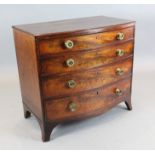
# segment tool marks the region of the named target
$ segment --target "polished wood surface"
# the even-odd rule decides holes
[[[59,21],[45,22],[41,23],[27,24],[14,26],[14,28],[15,28],[28,33],[31,35],[37,36],[41,37],[49,35],[54,35],[56,36],[64,34],[67,35],[70,33],[74,33],[76,32],[81,33],[79,32],[85,33],[89,30],[101,29],[105,31],[113,29],[118,27],[122,27],[133,26],[135,22],[128,20],[115,18],[103,16],[97,16],[95,17],[89,17],[76,19],[72,19]]]
[[[128,41],[123,44],[118,44],[95,50],[93,50],[86,52],[74,54],[64,54],[56,56],[49,57],[41,62],[41,71],[43,76],[49,75],[60,74],[64,75],[74,71],[80,71],[89,69],[102,66],[112,62],[120,60],[125,58],[133,54],[133,40],[129,41]],[[70,58],[74,60],[75,64],[72,67],[68,67],[65,62]],[[117,56],[116,53],[117,49],[120,49],[124,51],[124,55],[122,56]]]
[[[76,94],[82,91],[84,91],[100,87],[116,81],[121,79],[122,78],[131,74],[132,66],[132,57],[130,57],[130,58],[124,61],[123,61],[109,65],[105,67],[103,67],[96,69],[90,70],[81,74],[81,72],[73,73],[74,74],[69,74],[64,77],[65,76],[57,76],[54,78],[49,78],[44,80],[43,83],[43,95],[45,98],[54,97],[66,96],[67,95]],[[67,82],[71,80],[73,80],[77,83],[76,84],[75,88],[70,88],[67,86]],[[117,68],[121,68],[124,72],[124,74],[122,75],[117,75],[116,70]]]
[[[123,40],[128,40],[133,38],[134,34],[133,27],[129,27],[129,28],[117,30],[110,31],[101,33],[86,35],[74,37],[63,38],[49,39],[41,40],[39,44],[39,51],[40,55],[51,54],[55,53],[68,52],[66,53],[73,52],[71,53],[76,52],[82,50],[88,50],[98,48],[104,46],[105,43],[118,42],[120,42],[121,41],[116,39],[118,33],[124,33],[124,35],[125,35]],[[73,41],[74,45],[73,48],[69,49],[65,47],[65,41],[66,41],[69,40]]]
[[[130,78],[123,81],[122,79],[122,81],[105,88],[96,89],[96,90],[90,92],[86,92],[81,95],[69,97],[47,101],[45,102],[46,114],[47,120],[54,121],[54,120],[61,121],[66,119],[70,119],[73,120],[78,118],[76,117],[84,117],[89,116],[93,113],[99,113],[95,111],[100,111],[104,112],[113,106],[117,104],[122,101],[125,101],[127,96],[130,91]],[[73,103],[77,104],[77,110],[73,112],[69,110],[68,105],[72,102],[75,102]],[[123,93],[122,94],[121,96],[117,96],[115,93],[115,89],[117,88],[121,89]]]
[[[35,43],[35,39],[31,36],[26,33],[16,30],[14,30],[14,36],[16,52],[18,66],[20,81],[20,85],[21,89],[22,97],[23,104],[26,104],[33,112],[38,118],[42,120],[43,118],[42,113],[41,100],[40,93],[40,89],[38,73],[37,59]]]
[[[135,22],[131,21],[100,16],[97,17],[51,22],[13,26],[16,50],[20,81],[24,113],[24,118],[29,118],[33,114],[37,119],[41,128],[42,138],[43,141],[49,141],[51,133],[56,125],[62,122],[67,121],[81,119],[98,115],[103,113],[115,106],[124,100],[128,110],[132,110],[131,99],[132,78],[133,66],[134,48],[135,26]],[[118,40],[117,35],[122,32],[124,36],[123,40]],[[65,42],[70,41],[70,46]],[[119,54],[115,52],[119,50]]]

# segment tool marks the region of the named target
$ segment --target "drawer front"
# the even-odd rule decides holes
[[[129,41],[129,42],[123,44],[111,46],[105,49],[96,50],[89,52],[84,52],[81,54],[66,54],[55,57],[45,60],[42,61],[41,65],[41,69],[42,75],[55,74],[63,74],[68,73],[72,71],[83,70],[90,69],[96,67],[97,67],[119,60],[128,56],[132,54],[133,50],[133,41]]]
[[[44,40],[40,40],[39,43],[39,49],[40,55],[50,54],[57,53],[66,52],[70,52],[82,50],[93,49],[103,46],[103,44],[107,43],[114,42],[114,41],[119,42],[122,40],[126,40],[130,39],[134,37],[134,27],[129,27],[129,28],[118,30],[107,32],[106,32],[95,34],[80,36],[64,38],[59,38]],[[122,38],[121,39],[117,39],[119,38],[118,35],[122,36]]]
[[[73,96],[64,98],[47,101],[45,102],[46,118],[47,120],[52,121],[56,121],[71,120],[76,119],[82,117],[86,117],[96,115],[104,112],[111,108],[117,104],[125,100],[128,95],[130,95],[130,88],[131,78],[127,79],[112,85],[106,88],[102,88],[94,90],[90,92],[86,92],[82,94],[77,96]],[[120,92],[122,93],[118,93],[118,89]]]
[[[113,64],[106,67],[102,67],[97,69],[89,70],[85,72],[82,72],[71,74],[64,76],[59,76],[47,79],[45,78],[42,83],[43,93],[44,98],[50,98],[54,97],[67,96],[73,94],[79,93],[79,92],[97,88],[111,83],[121,79],[127,76],[131,73],[132,67],[132,57],[118,63]]]

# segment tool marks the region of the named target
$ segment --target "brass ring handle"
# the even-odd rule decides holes
[[[122,90],[121,90],[118,88],[116,88],[115,93],[117,96],[121,96],[122,94]]]
[[[75,112],[77,109],[77,104],[73,102],[69,103],[69,106],[68,107],[71,112]]]
[[[73,48],[74,44],[73,41],[69,40],[66,40],[68,41],[64,41],[66,42],[64,43],[66,48],[70,49]]]
[[[119,68],[116,69],[116,74],[119,75],[123,75],[124,73],[123,69]]]
[[[116,55],[119,56],[123,56],[125,53],[125,51],[121,49],[117,49],[116,51]]]
[[[116,39],[119,40],[123,40],[124,38],[124,33],[119,32],[119,33],[116,34]]]
[[[67,83],[68,87],[70,88],[74,88],[76,86],[76,82],[73,80],[69,80]]]
[[[74,59],[70,58],[71,59],[67,59],[65,63],[66,63],[66,66],[71,67],[73,67],[75,63]]]

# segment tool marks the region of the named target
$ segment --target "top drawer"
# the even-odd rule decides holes
[[[118,30],[112,31],[99,33],[95,34],[80,36],[64,38],[47,39],[41,40],[39,42],[39,51],[40,55],[50,54],[66,52],[73,52],[81,50],[85,50],[97,48],[103,46],[103,44],[113,42],[117,42],[130,39],[134,37],[134,27],[127,27],[129,28]]]

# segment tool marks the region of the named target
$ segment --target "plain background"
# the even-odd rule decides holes
[[[155,92],[154,90],[155,86],[155,25],[155,5],[0,5],[0,149],[155,149],[155,102],[154,104]],[[96,16],[98,15],[102,15],[128,19],[136,21],[136,33],[134,65],[133,88],[132,99],[133,107],[133,111],[129,112],[125,108],[124,102],[104,115],[78,122],[59,125],[59,126],[54,129],[52,140],[47,143],[42,143],[40,136],[40,129],[38,124],[34,117],[26,120],[23,117],[23,111],[21,101],[20,91],[13,38],[12,30],[11,26],[13,25],[38,22],[50,21],[91,16]]]

